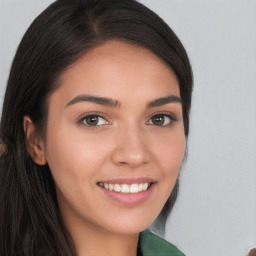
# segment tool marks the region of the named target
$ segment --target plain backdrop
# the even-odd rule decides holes
[[[166,239],[175,244],[188,256],[246,256],[248,248],[256,245],[256,0],[250,0],[211,0],[140,0],[146,5],[151,8],[166,21],[182,41],[190,57],[194,72],[194,87],[191,117],[191,127],[188,145],[188,158],[182,169],[180,179],[180,191],[178,200],[167,224],[166,231]],[[12,59],[18,44],[26,29],[35,17],[52,1],[48,0],[0,0],[0,105],[2,105],[3,96]]]

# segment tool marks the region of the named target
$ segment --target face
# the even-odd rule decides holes
[[[150,225],[161,211],[175,184],[183,157],[185,148],[185,139],[179,88],[178,82],[172,70],[150,51],[144,48],[113,41],[97,47],[87,53],[62,74],[60,87],[49,97],[49,111],[44,150],[46,159],[56,184],[57,196],[61,213],[66,224],[70,228],[77,225],[92,229],[102,229],[113,232],[126,234],[140,232]]]

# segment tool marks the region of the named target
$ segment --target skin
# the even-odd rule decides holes
[[[138,237],[139,233],[148,227],[161,211],[175,184],[183,158],[185,149],[185,138],[182,114],[182,104],[178,101],[163,103],[159,106],[148,107],[149,103],[159,98],[171,96],[180,97],[178,81],[170,68],[161,60],[145,48],[116,41],[112,41],[99,46],[88,52],[62,74],[60,87],[49,97],[49,113],[45,140],[37,137],[35,127],[29,117],[24,117],[24,127],[28,140],[28,149],[35,162],[42,165],[48,163],[56,184],[57,195],[60,209],[63,219],[74,241],[79,256],[90,255],[132,255],[136,256]],[[96,182],[112,179],[141,178],[142,177],[152,178],[155,182],[153,192],[147,200],[137,204],[129,205],[117,202],[102,192]],[[70,102],[79,95],[85,94],[113,99],[115,106],[108,106],[86,101]],[[86,117],[90,114],[96,114],[102,117],[95,126],[89,126]],[[160,115],[160,125],[153,119],[156,114]],[[175,117],[175,122],[167,116]]]

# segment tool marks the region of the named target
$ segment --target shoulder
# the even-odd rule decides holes
[[[186,256],[181,252],[173,245],[165,240],[154,234],[147,229],[141,233],[140,234],[138,249],[138,256]]]

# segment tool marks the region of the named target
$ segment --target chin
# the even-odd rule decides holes
[[[123,219],[120,215],[119,218],[115,218],[112,222],[105,225],[102,222],[101,224],[106,227],[107,230],[113,232],[113,233],[129,235],[127,234],[137,234],[143,231],[149,227],[154,221],[155,220],[155,216],[150,216],[147,214],[141,215],[133,215],[131,214],[128,216],[123,217]]]

